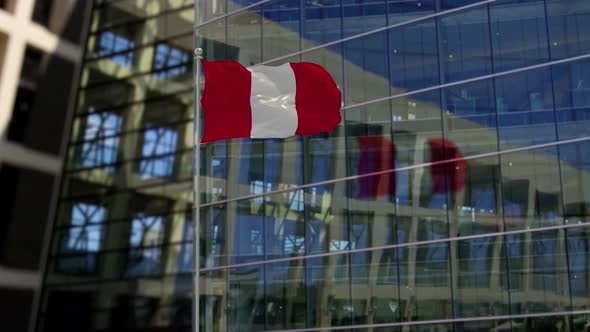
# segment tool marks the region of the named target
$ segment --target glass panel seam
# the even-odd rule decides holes
[[[310,255],[289,257],[235,264],[204,268],[200,269],[201,272],[206,272],[217,271],[250,266],[289,262],[299,260],[315,259],[320,258],[342,255],[350,255],[356,253],[362,253],[380,250],[385,250],[418,246],[468,240],[487,238],[509,235],[532,234],[542,232],[560,230],[573,229],[590,226],[590,222],[582,222],[584,223],[568,224],[524,229],[511,231],[480,234],[430,240],[388,245],[378,246],[368,248],[364,248],[344,250],[334,251]]]
[[[577,138],[566,140],[532,145],[499,151],[473,155],[467,156],[460,158],[447,159],[442,161],[422,163],[409,166],[350,176],[323,181],[316,182],[288,188],[265,192],[258,194],[251,194],[203,204],[199,207],[205,207],[224,204],[229,202],[240,201],[283,193],[309,188],[317,186],[358,179],[380,175],[423,168],[455,162],[462,160],[466,161],[471,160],[514,153],[574,143],[589,141],[590,136]]]

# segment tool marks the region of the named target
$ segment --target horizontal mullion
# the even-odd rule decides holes
[[[533,228],[527,228],[519,230],[493,232],[473,235],[450,237],[437,239],[386,245],[363,248],[333,251],[329,252],[286,257],[284,258],[271,259],[249,262],[210,267],[199,269],[199,273],[219,271],[238,268],[279,263],[285,263],[304,260],[322,258],[341,255],[347,255],[359,253],[367,253],[382,250],[387,250],[411,247],[415,247],[436,244],[444,244],[454,242],[477,239],[510,235],[514,235],[529,234],[543,232],[578,228],[590,226],[590,222],[582,222],[584,223],[565,224]]]
[[[66,167],[64,174],[69,174],[98,169],[101,169],[109,167],[115,167],[130,163],[154,160],[172,156],[181,155],[192,151],[192,148],[178,148],[174,150],[174,151],[155,155],[145,156],[139,156],[135,158],[125,159],[120,159],[113,163],[100,164],[95,166],[87,167],[82,167],[72,168]]]
[[[193,8],[193,4],[192,4],[161,11],[154,15],[135,18],[134,19],[117,21],[107,25],[98,27],[96,30],[91,31],[91,35],[94,35],[103,32],[107,30],[121,27],[125,27],[134,24],[139,24],[148,20],[168,15],[169,14]],[[95,8],[95,12],[98,10],[103,8]]]
[[[106,219],[99,223],[88,224],[87,226],[104,226],[124,224],[128,224],[132,220],[134,216],[130,215],[126,217]],[[188,213],[192,213],[193,210],[192,207],[176,210],[170,210],[165,213],[155,214],[149,214],[150,217],[158,217],[167,218],[176,215],[180,215]],[[61,223],[55,226],[55,232],[60,232],[75,228],[79,228],[83,226],[73,226],[75,225]]]
[[[96,109],[91,112],[87,111],[83,112],[77,112],[75,116],[91,115],[89,114],[103,113],[124,108],[132,107],[132,106],[140,104],[146,104],[163,100],[170,98],[175,98],[176,96],[193,92],[192,86],[188,88],[181,90],[177,92],[172,93],[144,99],[134,100],[116,105],[99,108]]]
[[[451,163],[497,156],[514,153],[551,147],[557,147],[561,145],[590,141],[590,136],[546,143],[526,146],[498,151],[472,155],[459,158],[453,158],[435,162],[429,162],[416,164],[408,166],[349,176],[295,186],[288,188],[263,192],[258,194],[254,194],[242,196],[201,204],[198,207],[205,207],[225,204],[227,203],[254,199],[284,193],[311,188],[322,185],[327,185],[374,176],[407,171]]]
[[[135,187],[118,188],[114,188],[111,190],[105,191],[98,193],[92,193],[77,195],[61,196],[61,202],[74,201],[79,201],[88,200],[99,196],[104,198],[106,196],[112,196],[123,193],[136,192],[140,190],[143,190],[160,187],[164,187],[174,185],[191,183],[191,178],[181,178],[172,180],[168,179],[155,182],[157,183],[152,183]],[[150,180],[154,182],[154,179]]]
[[[296,329],[270,330],[266,330],[262,332],[305,332],[328,331],[343,331],[361,329],[365,330],[367,329],[378,328],[395,327],[433,325],[450,324],[476,322],[509,320],[529,318],[536,318],[560,316],[585,315],[590,315],[590,310],[577,310],[575,311],[547,312],[541,313],[514,314],[497,316],[487,316],[458,318],[454,318],[435,320],[409,321],[386,323],[369,324],[349,325],[345,326],[325,327],[317,326],[319,327]]]
[[[189,244],[193,242],[192,240],[186,240],[182,241],[177,241],[165,242],[158,244],[153,245],[137,246],[136,247],[126,246],[116,247],[103,249],[95,252],[89,251],[77,253],[73,252],[69,253],[70,252],[52,254],[48,257],[53,260],[57,260],[61,258],[73,258],[82,256],[93,255],[101,256],[102,255],[108,255],[120,253],[126,253],[134,251],[139,251],[153,249],[165,249],[169,247],[172,247]]]
[[[88,63],[100,60],[109,58],[114,56],[121,55],[153,46],[158,44],[167,42],[173,40],[183,38],[192,35],[193,31],[189,31],[173,35],[163,39],[156,39],[153,41],[147,43],[139,44],[133,47],[127,49],[114,52],[99,56],[91,57],[84,59],[85,63]]]
[[[153,70],[139,72],[135,72],[127,76],[119,78],[97,82],[80,87],[79,91],[91,90],[101,86],[110,85],[116,82],[126,81],[140,77],[144,76],[148,76],[156,73],[163,72],[173,69],[184,67],[192,65],[193,61],[189,59],[189,61],[172,66],[169,66]],[[155,80],[165,81],[168,77],[162,78],[155,78]],[[170,77],[181,76],[179,75],[174,75]],[[190,72],[185,73],[190,75]]]
[[[116,134],[99,136],[90,139],[86,139],[70,141],[70,148],[74,148],[80,145],[85,144],[99,142],[103,140],[122,137],[125,136],[145,132],[151,128],[145,127],[141,127],[139,128],[117,132]],[[187,118],[171,122],[163,123],[158,124],[166,127],[177,126],[190,123],[192,124],[193,118]]]

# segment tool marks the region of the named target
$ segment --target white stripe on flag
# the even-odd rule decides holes
[[[290,64],[287,63],[280,66],[255,66],[250,68],[252,81],[250,100],[252,113],[252,122],[251,137],[255,138],[274,137],[279,138],[288,137],[294,135],[298,126],[298,119],[295,105],[296,83],[295,76]]]

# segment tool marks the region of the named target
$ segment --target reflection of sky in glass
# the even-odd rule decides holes
[[[284,241],[284,252],[287,253],[296,253],[303,252],[304,237],[302,236],[290,235],[286,235]]]
[[[144,179],[156,177],[166,177],[172,174],[175,156],[171,154],[176,150],[177,132],[168,128],[148,126],[148,127],[144,133],[144,142],[142,152],[142,157],[150,159],[145,159],[140,162],[140,169],[141,177]],[[153,158],[157,155],[170,154],[165,156]]]
[[[89,252],[97,252],[100,248],[100,246],[102,223],[106,217],[106,208],[95,205],[80,203],[73,205],[71,224],[73,227],[69,230],[66,247],[70,250]]]
[[[271,191],[272,189],[272,183],[266,183],[266,186],[265,185],[263,181],[257,180],[251,181],[250,188],[251,193],[256,195],[263,194],[265,191],[265,187],[266,187],[266,191]],[[264,197],[260,196],[260,197],[253,198],[252,201],[256,203],[261,203],[264,201],[262,200],[270,201],[270,196],[266,196]]]
[[[335,251],[348,250],[349,248],[349,244],[350,242],[346,240],[333,240],[331,241],[330,242],[330,251]],[[354,243],[352,243],[353,248],[354,247]]]
[[[185,220],[183,230],[182,243],[178,257],[177,262],[179,272],[191,272],[193,268],[193,241],[193,222],[190,220]]]
[[[130,262],[126,275],[129,276],[152,275],[158,272],[161,252],[161,244],[163,237],[163,218],[159,216],[147,216],[139,213],[132,221],[130,239],[130,246],[139,248],[130,250],[129,254]]]
[[[109,31],[105,31],[100,34],[99,41],[99,47],[98,56],[105,56],[112,53],[121,52],[135,47],[135,43],[132,41],[114,33]],[[118,54],[110,57],[110,60],[117,64],[125,66],[131,66],[133,62],[133,52],[125,52],[127,53]]]
[[[80,158],[83,166],[88,167],[93,167],[106,164],[111,164],[115,162],[117,157],[117,150],[119,137],[109,137],[117,134],[120,130],[122,121],[121,116],[111,113],[95,113],[88,116],[86,122],[83,139],[88,142],[83,143],[81,149],[82,149]],[[103,168],[108,171],[112,171],[114,167],[108,166]]]
[[[132,220],[132,229],[130,239],[130,245],[134,247],[142,246],[146,246],[157,245],[161,242],[162,236],[163,226],[163,222],[162,217],[156,216],[148,216],[140,215]]]
[[[304,193],[302,189],[298,189],[300,190],[291,191],[288,193],[289,205],[289,209],[297,211],[303,211],[304,207]],[[296,186],[291,184],[290,188],[295,188]]]
[[[189,55],[185,52],[165,44],[160,44],[156,47],[153,66],[154,70],[162,70],[155,73],[152,75],[157,78],[165,78],[171,76],[175,76],[183,74],[187,72],[187,63],[189,60]],[[163,70],[165,68],[169,68],[170,69]]]

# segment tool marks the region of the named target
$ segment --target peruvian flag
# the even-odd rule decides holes
[[[203,143],[219,140],[235,138],[282,138],[294,135],[309,135],[325,131],[330,132],[340,123],[341,93],[329,73],[319,65],[305,62],[284,64],[280,66],[257,66],[246,68],[236,61],[202,61],[205,77],[205,86],[201,101],[204,114],[204,131],[202,139]]]

